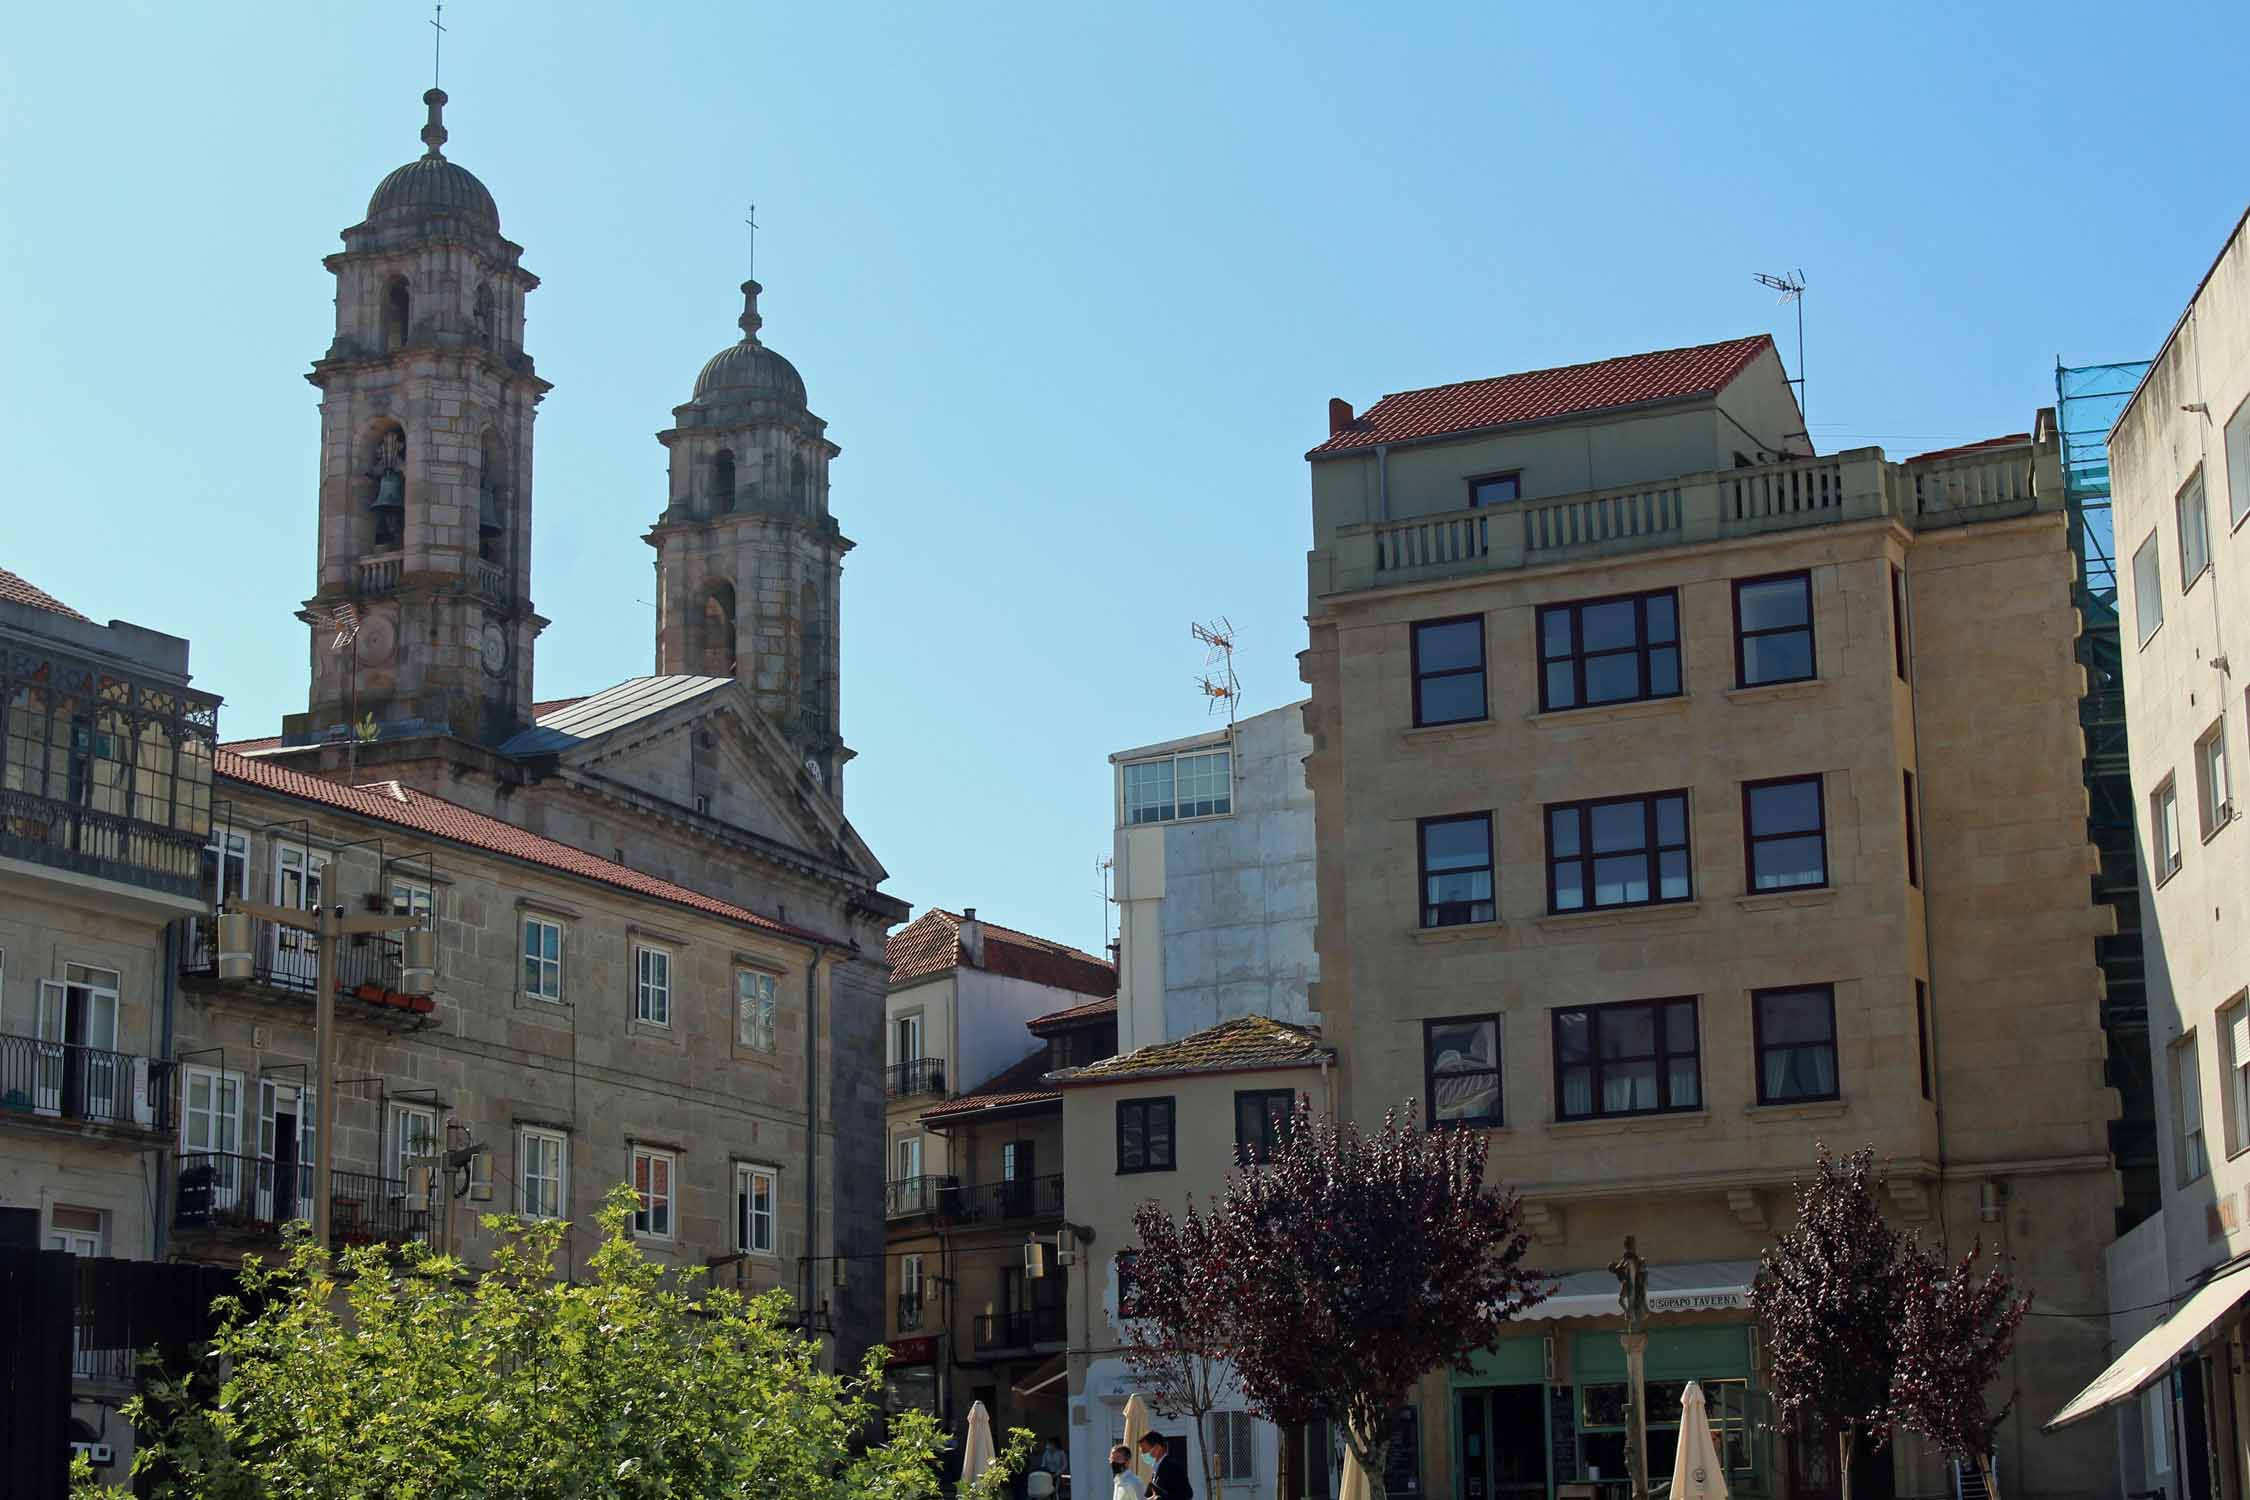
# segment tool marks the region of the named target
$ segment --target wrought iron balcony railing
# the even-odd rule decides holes
[[[980,1353],[1002,1350],[1029,1349],[1042,1344],[1063,1342],[1066,1338],[1066,1323],[1064,1306],[1057,1304],[999,1313],[982,1314],[975,1319],[974,1334],[975,1349]]]
[[[163,1130],[170,1126],[170,1089],[166,1086],[171,1064],[120,1052],[16,1035],[0,1035],[0,1120],[12,1114],[97,1125]]]
[[[900,1332],[911,1332],[921,1329],[924,1312],[924,1298],[918,1294],[901,1294],[897,1300],[896,1326]]]
[[[945,1091],[943,1059],[926,1057],[893,1064],[886,1069],[886,1096],[895,1099],[924,1094],[941,1094]]]
[[[902,1218],[924,1214],[953,1212],[957,1208],[959,1196],[958,1178],[952,1175],[925,1174],[891,1181],[888,1186],[887,1211],[889,1218]]]
[[[1063,1213],[1064,1177],[1057,1173],[964,1188],[959,1191],[957,1217],[980,1222],[999,1222],[1018,1219],[1059,1217]]]
[[[0,854],[177,896],[194,896],[198,886],[203,835],[28,792],[0,790]]]
[[[344,939],[337,944],[337,991],[380,1003],[389,997],[409,999],[400,992],[403,946],[396,936],[371,935]],[[258,920],[253,922],[253,974],[250,983],[310,995],[314,989],[318,950],[313,936]],[[183,976],[217,979],[217,918],[207,916],[194,919],[180,968]],[[419,1003],[398,1008],[424,1012],[431,1007]]]
[[[192,1151],[180,1153],[175,1188],[174,1226],[179,1229],[211,1229],[253,1234],[272,1234],[289,1221],[312,1218],[314,1168],[309,1164],[236,1154]],[[404,1180],[332,1168],[330,1195],[331,1235],[338,1245],[377,1242],[397,1244],[427,1238],[431,1221],[426,1201],[410,1196]]]

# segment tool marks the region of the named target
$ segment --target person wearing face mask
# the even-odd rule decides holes
[[[1146,1487],[1144,1481],[1132,1471],[1132,1451],[1127,1446],[1120,1444],[1112,1448],[1110,1455],[1110,1466],[1113,1476],[1112,1500],[1146,1500]]]

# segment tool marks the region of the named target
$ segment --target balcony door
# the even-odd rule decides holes
[[[179,1192],[181,1218],[230,1213],[239,1207],[246,1185],[240,1155],[242,1075],[189,1063],[182,1068],[181,1151]]]
[[[254,1217],[277,1224],[313,1216],[310,1199],[314,1142],[313,1089],[285,1080],[268,1078],[259,1080],[257,1211]]]
[[[924,1055],[924,1042],[923,1015],[916,1014],[898,1017],[894,1025],[895,1064],[905,1064],[919,1061]]]
[[[273,905],[308,912],[320,907],[328,858],[324,852],[289,844],[276,844]],[[313,988],[317,963],[317,941],[313,934],[276,925],[272,937],[272,973],[274,982],[307,989]]]
[[[112,1121],[129,1116],[127,1094],[131,1081],[115,1051],[118,1038],[118,975],[71,964],[65,981],[41,981],[39,1000],[37,1065],[35,1077],[35,1112],[52,1116]]]
[[[1001,1152],[1001,1193],[1003,1213],[1009,1217],[1024,1217],[1037,1211],[1034,1201],[1035,1159],[1034,1143],[1027,1139],[1003,1142]]]

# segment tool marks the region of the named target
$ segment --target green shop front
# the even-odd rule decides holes
[[[1453,1374],[1448,1392],[1452,1491],[1457,1500],[1629,1500],[1626,1448],[1628,1385],[1616,1280],[1605,1270],[1561,1276],[1554,1294],[1519,1322],[1523,1331],[1476,1358],[1474,1372]],[[1650,1479],[1658,1487],[1670,1479],[1685,1385],[1696,1380],[1704,1391],[1731,1496],[1764,1497],[1778,1493],[1771,1476],[1770,1408],[1758,1383],[1748,1293],[1754,1262],[1717,1262],[1651,1268],[1646,1363]]]

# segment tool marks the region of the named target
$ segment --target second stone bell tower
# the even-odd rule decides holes
[[[335,338],[306,378],[322,391],[317,590],[299,615],[311,628],[311,689],[306,719],[290,727],[315,739],[372,717],[384,737],[439,732],[493,744],[526,721],[532,697],[533,645],[544,624],[530,600],[533,424],[536,405],[548,389],[523,347],[525,296],[539,281],[520,264],[521,247],[501,236],[494,198],[474,175],[445,157],[444,92],[431,89],[422,156],[387,175],[375,190],[363,221],[343,232],[345,249],[324,261],[336,279]]]
[[[829,465],[842,451],[825,436],[825,423],[808,410],[803,380],[790,362],[760,341],[759,283],[744,282],[743,337],[704,364],[689,402],[674,409],[675,426],[657,435],[669,454],[669,499],[645,540],[658,551],[657,673],[736,676],[809,767],[839,801],[841,768],[852,755],[839,741],[838,608],[842,559],[851,546],[829,511]]]

